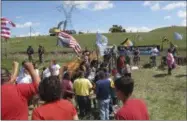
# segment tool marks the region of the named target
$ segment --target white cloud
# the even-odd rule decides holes
[[[148,32],[152,30],[152,28],[149,28],[144,26],[142,27],[127,27],[125,28],[127,32],[138,32],[136,31],[141,32]]]
[[[92,1],[64,1],[65,5],[71,5],[75,4],[76,6],[76,8],[83,9],[88,8],[88,5],[94,2]]]
[[[108,30],[104,29],[97,29],[95,30],[91,30],[88,32],[93,33],[98,33],[96,32],[103,33],[108,33]]]
[[[177,14],[178,16],[178,17],[182,18],[186,18],[186,11],[184,11],[180,10],[180,12],[179,10]]]
[[[166,10],[172,10],[178,8],[183,8],[187,6],[186,2],[185,1],[181,1],[179,2],[173,2],[169,4],[168,4],[164,7],[161,9]]]
[[[151,10],[155,11],[160,10],[160,5],[161,4],[157,3],[155,4],[150,7],[151,9]]]
[[[155,11],[160,10],[160,3],[164,1],[144,1],[143,6],[148,7],[152,10]]]
[[[150,6],[151,5],[151,1],[145,1],[143,4],[143,6]]]
[[[41,24],[39,23],[27,22],[23,23],[25,24],[16,24],[16,27],[19,28],[26,28],[32,26],[39,26]]]
[[[30,33],[26,34],[22,34],[17,37],[26,37],[30,36]],[[31,33],[31,36],[36,36],[40,35],[40,32],[34,32],[36,33]]]
[[[85,33],[98,33],[96,32],[103,33],[108,33],[108,29],[103,29],[97,28],[99,29],[95,29],[83,30],[78,30]]]
[[[96,10],[94,11],[99,10],[109,9],[114,7],[113,3],[109,1],[65,1],[63,2],[67,5],[76,4],[76,8],[81,9],[85,9]],[[90,6],[93,5],[93,7]]]
[[[18,19],[22,18],[22,16],[16,16],[17,20]]]
[[[164,20],[168,20],[171,19],[171,16],[166,16],[165,15]]]
[[[97,11],[95,10],[100,10],[109,9],[114,7],[113,3],[112,3],[108,1],[101,1],[97,3],[94,5],[94,6],[93,10]]]

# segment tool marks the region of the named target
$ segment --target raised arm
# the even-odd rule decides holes
[[[32,80],[33,81],[37,84],[39,84],[40,80],[41,80],[39,76],[39,74],[38,76],[35,70],[33,65],[31,65],[33,64],[28,62],[24,64],[25,69],[28,71],[31,76]]]
[[[19,63],[15,61],[13,63],[13,71],[10,81],[11,83],[15,83],[18,73]]]
[[[18,83],[17,88],[20,92],[20,93],[25,99],[29,100],[32,96],[37,94],[39,82],[40,82],[40,76],[38,75],[37,74],[35,71],[33,66],[32,63],[27,62],[27,63],[24,64],[25,69],[28,71],[31,76],[33,82],[29,84],[19,84]]]

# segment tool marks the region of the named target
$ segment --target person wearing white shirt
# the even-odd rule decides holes
[[[21,71],[18,76],[16,80],[16,83],[19,84],[25,83],[26,84],[32,83],[32,79],[28,72],[27,72],[25,68],[22,68]]]
[[[153,49],[152,47],[151,53],[151,57],[154,68],[156,65],[156,56],[157,56],[159,52],[157,48],[158,47],[154,47]]]
[[[51,72],[50,72],[49,68],[44,68],[42,74],[42,79],[46,78],[51,76]]]
[[[52,76],[59,76],[60,72],[60,68],[61,68],[59,64],[56,63],[56,60],[53,60],[52,63],[51,68],[52,72]]]

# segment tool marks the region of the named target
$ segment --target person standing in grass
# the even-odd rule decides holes
[[[40,45],[39,44],[38,53],[40,63],[43,63],[43,59],[45,51],[44,47]]]
[[[28,84],[19,84],[15,85],[15,80],[17,76],[18,68],[19,64],[16,62],[14,62],[13,65],[13,75],[11,75],[7,69],[3,68],[1,68],[1,103],[1,119],[4,120],[28,120],[28,102],[32,97],[33,96],[37,94],[38,85],[40,81],[40,78],[36,73],[32,64],[33,63],[24,63],[24,66],[25,68],[29,73],[31,75],[32,79],[33,82]]]
[[[63,98],[71,101],[73,97],[74,93],[73,92],[73,85],[71,79],[70,72],[66,72],[63,77],[62,84],[62,88]]]
[[[60,79],[56,76],[51,76],[42,80],[39,86],[39,95],[41,99],[42,100],[46,103],[45,104],[33,110],[32,116],[32,120],[78,120],[78,118],[76,110],[72,103],[67,100],[65,100],[61,99],[62,91],[61,92],[62,88],[60,81]]]
[[[146,105],[143,101],[139,99],[131,98],[132,92],[133,94],[134,84],[134,80],[129,77],[126,77],[124,76],[118,79],[114,82],[115,87],[117,96],[123,103],[122,109],[121,107],[115,114],[115,119],[118,120],[149,120],[149,116],[148,111]]]
[[[74,82],[73,84],[73,88],[75,92],[77,103],[79,107],[80,115],[80,117],[83,117],[89,113],[90,113],[90,107],[91,109],[90,102],[89,96],[91,91],[93,87],[91,82],[87,79],[85,78],[84,73],[85,72],[79,71],[78,70],[77,78]]]
[[[109,120],[109,110],[111,94],[111,84],[110,80],[106,78],[106,75],[104,71],[100,71],[98,72],[100,80],[99,79],[96,83],[96,97],[98,101],[98,102],[100,117],[101,120]]]
[[[140,56],[140,52],[138,48],[135,49],[133,55],[134,53],[133,62],[133,63],[135,66],[139,65],[140,58],[139,54]]]
[[[154,47],[151,49],[151,53],[152,65],[154,67],[156,67],[156,58],[159,52],[157,48],[158,47]]]
[[[51,63],[50,70],[51,68],[51,75],[54,76],[59,76],[60,74],[60,68],[61,68],[59,64],[57,64],[56,60],[52,60]]]
[[[125,65],[124,61],[126,60],[125,57],[126,56],[120,55],[117,60],[117,68],[119,73],[122,74],[122,69],[123,69]]]
[[[131,67],[127,62],[126,64],[126,60],[125,63],[124,61],[125,65],[122,71],[123,76],[130,77],[131,77]]]
[[[169,75],[173,74],[171,73],[172,69],[174,69],[176,64],[175,63],[175,59],[172,53],[171,49],[168,49],[167,59],[168,71],[168,75]]]
[[[32,46],[29,46],[27,49],[27,53],[29,61],[31,62],[33,60],[34,48],[33,50]]]

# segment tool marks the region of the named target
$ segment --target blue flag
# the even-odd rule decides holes
[[[97,33],[96,36],[96,44],[100,52],[100,55],[103,56],[104,54],[105,49],[106,49],[108,42],[108,41],[107,37],[101,34]]]
[[[176,32],[174,34],[174,39],[177,40],[182,40],[183,38],[184,37],[180,34]]]

